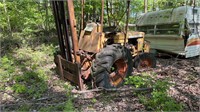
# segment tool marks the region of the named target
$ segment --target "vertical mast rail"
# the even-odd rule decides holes
[[[58,7],[57,1],[52,1],[53,12],[56,25],[57,32],[58,36],[59,44],[61,52],[61,56],[66,59],[66,57],[64,45],[62,35],[63,35],[61,29],[61,25],[59,16]]]
[[[130,0],[127,0],[127,16],[126,23],[125,32],[124,45],[126,44],[127,35],[128,29],[129,18],[130,6]]]
[[[71,62],[72,62],[71,50],[70,45],[68,30],[65,14],[64,3],[63,1],[52,1],[53,12],[55,20],[56,26],[57,31],[58,35],[59,44],[61,52],[61,56],[65,59]]]
[[[62,27],[63,29],[62,30],[65,44],[67,59],[68,61],[72,62],[72,56],[71,53],[72,55],[70,46],[70,42],[69,38],[70,40],[68,26],[66,20],[65,11],[64,2],[62,1],[60,1],[60,9],[61,13],[60,11],[61,15]]]
[[[76,29],[76,23],[75,19],[74,10],[73,0],[67,0],[67,5],[68,11],[69,19],[71,30],[72,37],[73,49],[74,56],[75,62],[80,63],[80,57],[77,56],[77,51],[79,50],[78,43],[78,39]]]

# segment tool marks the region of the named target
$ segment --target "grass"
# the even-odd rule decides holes
[[[27,101],[33,101],[41,98],[49,94],[49,90],[53,94],[61,94],[50,88],[53,86],[58,86],[64,90],[63,91],[67,98],[63,101],[56,101],[53,103],[57,105],[42,105],[22,104],[16,107],[8,107],[4,109],[8,111],[12,110],[19,111],[31,111],[35,110],[44,111],[75,111],[73,104],[73,98],[70,92],[68,92],[72,89],[71,85],[61,80],[57,79],[54,80],[56,74],[52,66],[55,66],[53,61],[54,57],[54,52],[56,52],[56,47],[54,43],[46,43],[46,44],[42,42],[34,46],[34,37],[31,37],[29,41],[28,38],[21,37],[20,34],[13,34],[17,36],[10,38],[4,38],[0,40],[2,44],[1,48],[4,50],[1,57],[0,64],[0,90],[8,92]],[[171,85],[168,80],[156,80],[151,76],[147,74],[144,74],[140,76],[131,76],[126,80],[126,84],[131,84],[137,88],[153,87],[153,91],[149,96],[145,93],[136,93],[141,103],[143,103],[148,111],[180,111],[183,109],[183,105],[177,102],[166,93]],[[104,100],[104,102],[110,101],[113,98],[109,97]],[[10,103],[18,103],[17,99],[13,100],[15,101],[10,101]],[[94,103],[98,101],[95,98],[90,101]],[[16,42],[22,44],[18,47],[15,46]],[[6,99],[5,102],[9,102],[9,99]],[[28,43],[31,41],[31,44]]]
[[[36,100],[44,97],[49,94],[62,94],[57,91],[51,88],[55,86],[59,86],[63,90],[63,94],[66,94],[67,99],[62,100],[63,104],[59,105],[46,106],[37,105],[31,104],[20,104],[20,106],[12,106],[14,107],[6,106],[4,109],[7,111],[15,110],[16,111],[30,111],[34,110],[49,111],[57,111],[70,110],[74,110],[71,94],[65,92],[70,90],[70,85],[65,82],[58,79],[56,80],[52,80],[56,77],[55,75],[54,64],[53,59],[54,61],[54,54],[56,51],[56,47],[53,42],[51,43],[45,43],[41,42],[41,43],[36,45],[28,44],[30,40],[26,41],[16,33],[17,37],[8,38],[4,38],[0,40],[2,44],[1,49],[3,48],[0,59],[0,90],[12,94],[18,98],[24,99],[26,102],[32,101],[36,101]],[[14,98],[14,100],[9,100],[8,98],[4,98],[4,101],[1,101],[1,103],[8,102],[16,104],[20,103],[19,99]],[[16,42],[22,42],[18,49],[14,46]],[[2,96],[6,97],[7,95]],[[33,37],[29,39],[33,39]]]
[[[170,84],[168,79],[158,79],[152,78],[154,77],[148,74],[144,73],[140,76],[131,76],[127,79],[126,80],[126,84],[130,84],[136,87],[137,88],[145,88],[152,87],[153,89],[154,90],[150,93],[144,93],[140,92],[136,93],[136,94],[140,100],[141,103],[145,105],[146,109],[146,110],[151,111],[182,111],[183,109],[183,104],[179,103],[172,98],[167,94],[167,92],[169,88],[172,84]]]

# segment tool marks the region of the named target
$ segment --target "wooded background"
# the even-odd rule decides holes
[[[18,111],[33,111],[37,110],[42,111],[73,111],[77,109],[83,111],[86,109],[90,111],[93,104],[97,111],[133,111],[137,110],[142,111],[179,111],[183,110],[190,111],[199,111],[198,97],[199,91],[198,76],[194,68],[199,61],[195,59],[181,60],[174,58],[170,58],[170,62],[163,59],[160,59],[158,64],[157,71],[141,73],[144,76],[135,76],[128,80],[129,83],[133,83],[137,87],[148,87],[149,85],[153,85],[154,91],[147,95],[142,93],[141,94],[133,93],[126,95],[119,93],[111,94],[105,93],[99,97],[94,97],[88,100],[85,99],[76,95],[72,95],[71,91],[74,87],[68,82],[60,80],[56,74],[55,70],[54,57],[54,53],[59,49],[55,23],[50,2],[50,0],[0,0],[0,110],[7,111],[15,110]],[[145,12],[167,9],[185,5],[194,6],[200,6],[200,0],[131,0],[129,24],[133,24],[138,16]],[[125,21],[126,0],[104,0],[104,26],[110,26],[115,25],[123,28],[125,25]],[[101,0],[85,0],[84,11],[85,13],[84,22],[100,20],[101,4]],[[81,17],[81,0],[74,0],[75,14],[77,25],[77,32],[80,31]],[[183,90],[184,94],[173,92],[177,86]],[[172,81],[175,86],[169,95],[169,87],[172,87]],[[146,98],[149,94],[152,94],[152,99]],[[108,104],[113,105],[114,110],[110,109]],[[190,84],[194,84],[194,86],[190,86]],[[189,95],[184,95],[188,92]],[[179,69],[184,72],[178,71]],[[180,82],[177,85],[176,82]]]
[[[0,19],[0,29],[2,33],[7,33],[11,34],[16,32],[20,32],[24,34],[36,34],[37,32],[41,32],[46,33],[46,35],[55,29],[54,20],[53,21],[52,11],[51,7],[50,0],[7,0],[1,0],[0,5],[0,12],[1,10]],[[193,6],[195,1],[195,5],[198,6],[200,1],[196,0],[183,0],[131,0],[131,6],[130,23],[134,23],[136,17],[142,13],[149,11],[161,10],[171,8],[178,7],[176,6],[188,5]],[[104,24],[107,25],[123,25],[125,21],[126,0],[104,0],[105,2],[104,9]],[[99,19],[100,18],[101,10],[101,1],[99,0],[85,0],[84,10],[85,14],[85,19],[84,17],[85,22],[90,21],[95,21]],[[75,12],[77,23],[78,24],[80,24],[81,10],[81,0],[74,0]]]

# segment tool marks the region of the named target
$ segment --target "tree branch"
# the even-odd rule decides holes
[[[123,91],[131,91],[131,90],[135,92],[142,91],[151,91],[154,89],[152,88],[115,88],[111,89],[103,88],[94,88],[96,89],[87,90],[79,91],[77,90],[73,90],[72,93],[77,94],[81,94],[85,93],[96,92],[103,91],[108,92]]]

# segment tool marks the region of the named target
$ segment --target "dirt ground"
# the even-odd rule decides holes
[[[157,67],[154,69],[143,70],[137,71],[139,70],[134,70],[133,74],[140,74],[143,72],[152,72],[156,73],[158,78],[170,78],[170,82],[176,84],[172,86],[171,86],[169,92],[168,90],[168,94],[179,102],[183,103],[185,105],[184,110],[185,111],[200,111],[200,78],[199,80],[200,74],[200,70],[199,65],[200,61],[198,57],[188,59],[184,59],[166,56],[159,56],[161,57],[157,57]],[[75,98],[74,102],[76,109],[83,111],[145,111],[145,109],[144,105],[140,103],[138,97],[134,96],[133,92],[117,92],[97,93],[97,92],[93,94],[92,93],[92,98],[86,98],[90,96],[91,96],[91,92],[89,95],[88,93],[81,96],[77,96],[77,98]],[[126,88],[128,87],[123,87]]]
[[[199,65],[200,61],[198,57],[189,59],[185,59],[166,56],[160,56],[162,57],[157,57],[157,67],[153,69],[143,70],[138,70],[134,69],[133,75],[140,74],[143,72],[156,73],[158,78],[164,79],[166,78],[170,78],[170,82],[174,83],[176,85],[171,86],[169,91],[168,92],[169,95],[175,99],[176,99],[176,101],[184,103],[185,106],[184,111],[200,111],[200,78],[199,80],[200,74],[200,67]],[[129,91],[117,92],[107,92],[103,91],[105,92],[100,92],[80,94],[72,94],[75,98],[73,101],[76,110],[83,111],[145,111],[145,106],[139,102],[139,99],[133,94],[134,93]],[[41,106],[45,105],[45,106],[49,107],[48,106],[49,101],[51,104],[56,105],[60,103],[63,105],[62,102],[66,102],[67,99],[66,94],[66,90],[57,86],[52,85],[52,88],[51,86],[47,95],[44,95],[48,98],[41,99],[36,102],[41,102],[39,103],[33,103],[33,105],[37,104]],[[8,110],[12,110],[16,108],[20,103],[15,102],[17,103],[12,104],[11,105],[9,101],[6,101],[4,106],[2,107],[7,108],[11,108]],[[56,77],[49,81],[51,82],[55,80],[55,81],[59,79],[60,78]],[[129,86],[124,86],[120,88],[129,88]],[[51,96],[55,95],[55,97]]]

